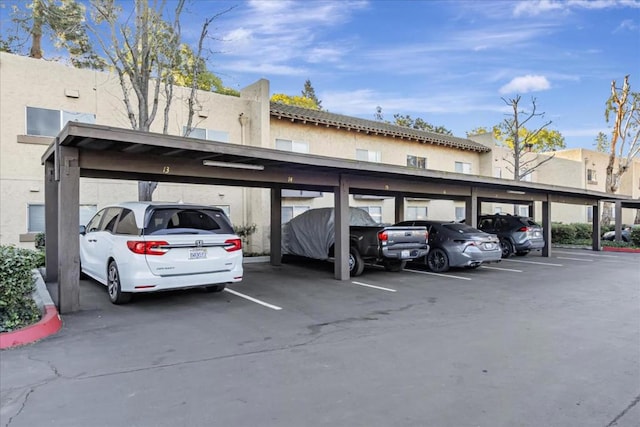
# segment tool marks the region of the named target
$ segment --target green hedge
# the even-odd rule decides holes
[[[41,252],[27,249],[23,249],[12,246],[0,246],[0,332],[11,331],[35,323],[40,319],[41,313],[32,297],[35,281],[32,270],[42,264],[44,260],[44,256]]]

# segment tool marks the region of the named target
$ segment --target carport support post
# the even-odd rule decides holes
[[[478,210],[479,205],[477,195],[477,190],[474,186],[471,189],[471,195],[465,199],[465,223],[472,227],[477,228]]]
[[[60,146],[59,151],[58,162],[57,162],[59,182],[58,203],[58,289],[59,309],[61,313],[70,313],[80,309],[79,298],[79,175],[78,148]]]
[[[596,204],[592,206],[592,251],[600,251],[601,243],[601,239],[600,234],[601,236],[600,219],[600,203],[596,201]]]
[[[622,239],[622,208],[621,201],[616,201],[614,207],[615,211],[615,241],[621,241]]]
[[[55,178],[55,164],[53,159],[45,161],[45,175],[44,179],[45,185],[45,256],[46,282],[58,282],[58,183]]]
[[[348,259],[349,253],[349,223],[350,219],[349,204],[349,188],[348,183],[345,177],[341,175],[339,179],[339,186],[334,188],[334,229],[335,235],[334,258],[335,262],[334,267],[334,275],[337,280],[348,280],[350,276]]]
[[[405,200],[404,196],[396,196],[395,199],[395,223],[399,222],[404,221],[405,205]]]
[[[552,233],[551,226],[551,204],[548,200],[542,202],[542,220],[543,234],[545,242],[545,245],[542,250],[542,256],[547,257],[551,257],[551,243],[552,245],[551,237]]]
[[[270,265],[277,266],[281,265],[282,259],[282,248],[281,244],[282,228],[281,222],[282,208],[281,188],[275,187],[271,189],[271,193],[270,240]]]

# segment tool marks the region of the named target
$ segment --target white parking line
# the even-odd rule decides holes
[[[546,263],[533,261],[515,260],[509,259],[505,259],[502,261],[521,263],[529,264],[544,265],[561,267],[563,266],[562,264]]]
[[[232,294],[248,300],[264,306],[270,308],[274,310],[282,310],[282,308],[265,302],[255,298],[249,296],[238,292],[228,288],[223,289]]]
[[[484,269],[488,269],[504,271],[515,272],[521,273],[524,271],[520,270],[514,269],[501,268],[497,267],[481,266],[480,268]]]
[[[360,282],[354,281],[350,282],[353,284],[355,284],[361,286],[377,289],[390,292],[398,292],[394,289],[381,287]]]
[[[588,262],[592,262],[595,260],[591,259],[580,258],[562,257],[556,257],[557,259],[561,259],[579,261]]]
[[[450,275],[438,273],[429,272],[416,270],[406,269],[405,267],[404,271],[406,271],[421,274],[432,275],[444,277],[449,278],[464,280],[473,280],[470,278],[459,276]]]
[[[551,251],[555,254],[555,253],[570,254],[568,255],[585,256],[597,257],[608,258],[618,258],[618,256],[612,255],[604,255],[596,253],[582,253],[576,252],[562,251],[555,250]]]

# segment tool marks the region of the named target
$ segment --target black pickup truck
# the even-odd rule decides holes
[[[425,227],[417,226],[386,226],[376,223],[365,210],[357,208],[349,207],[350,217],[349,238],[350,242],[349,257],[349,268],[351,276],[359,276],[363,271],[365,263],[380,263],[389,271],[399,271],[403,269],[407,261],[424,256],[428,253],[428,235]],[[283,226],[282,233],[282,246],[283,254],[293,255],[322,260],[327,260],[334,256],[335,231],[334,208],[320,208],[309,210],[297,216]]]

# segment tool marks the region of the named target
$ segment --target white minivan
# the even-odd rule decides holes
[[[223,210],[215,207],[177,203],[143,202],[127,202],[105,207],[96,213],[86,226],[80,226],[80,272],[107,286],[108,294],[112,304],[122,304],[128,302],[132,293],[161,291],[173,289],[200,287],[213,292],[222,291],[227,283],[240,282],[243,276],[241,239],[234,233],[232,225]]]

